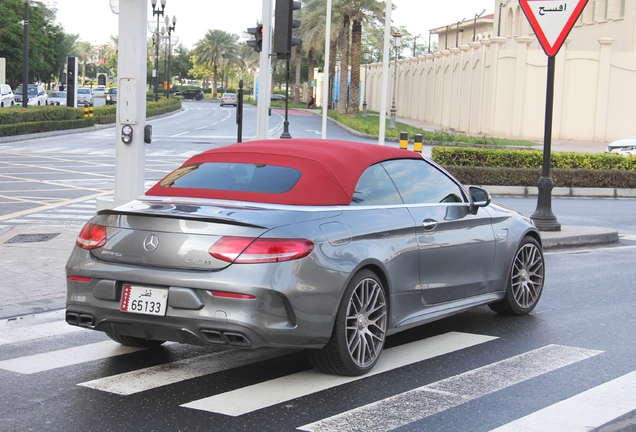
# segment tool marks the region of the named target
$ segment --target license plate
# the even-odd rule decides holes
[[[120,311],[124,312],[160,316],[165,316],[167,308],[168,289],[152,288],[142,286],[124,285],[120,306]]]

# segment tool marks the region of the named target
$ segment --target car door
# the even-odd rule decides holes
[[[487,292],[491,289],[493,262],[495,254],[495,239],[490,215],[483,209],[479,208],[476,215],[469,212],[470,204],[463,189],[447,174],[426,160],[409,159],[384,162],[383,165],[391,177],[415,221],[417,242],[419,250],[419,270],[422,301],[426,304],[436,304],[468,297]]]

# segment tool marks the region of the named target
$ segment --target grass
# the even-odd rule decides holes
[[[517,146],[528,147],[537,146],[538,144],[532,141],[504,139],[490,137],[486,135],[472,136],[461,133],[443,130],[433,131],[425,131],[414,126],[399,122],[396,122],[396,129],[389,129],[389,119],[387,119],[385,137],[399,139],[400,132],[407,132],[410,140],[412,140],[416,134],[421,134],[424,141],[443,142],[450,142],[472,144],[503,146]],[[377,113],[370,113],[366,118],[359,112],[356,118],[340,114],[334,111],[329,111],[328,115],[335,120],[356,131],[370,135],[379,136],[379,118]]]

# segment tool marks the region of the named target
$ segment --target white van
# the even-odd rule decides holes
[[[0,108],[11,106],[15,105],[15,99],[14,94],[10,86],[6,84],[0,84]]]

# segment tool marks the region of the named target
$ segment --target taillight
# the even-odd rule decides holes
[[[311,241],[304,239],[273,239],[261,238],[257,239],[242,237],[223,237],[211,246],[208,252],[214,258],[231,263],[268,263],[289,261],[299,259],[307,256],[313,251],[314,245]]]
[[[69,275],[67,278],[72,281],[84,283],[88,283],[91,282],[92,279],[88,277],[79,276]]]
[[[82,229],[76,241],[76,245],[81,248],[88,250],[99,248],[105,245],[107,240],[106,228],[105,226],[87,223]]]

